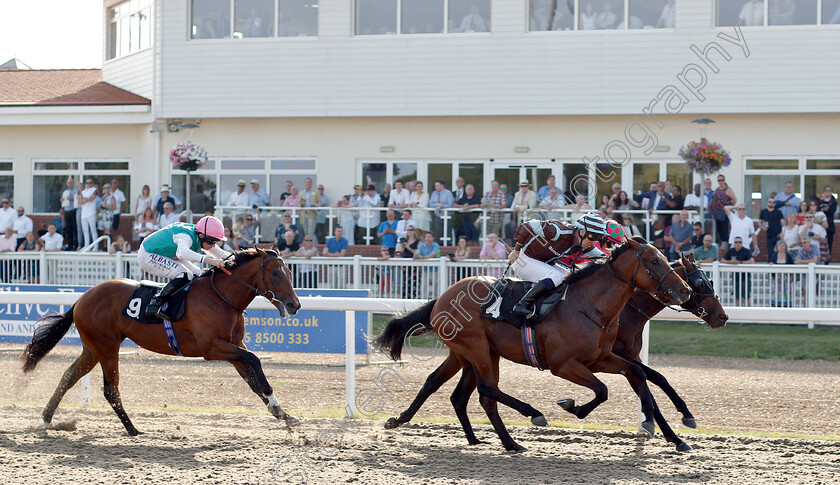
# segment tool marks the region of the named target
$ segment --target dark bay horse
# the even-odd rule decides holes
[[[660,373],[641,363],[639,356],[642,345],[642,332],[648,320],[665,308],[664,304],[648,292],[636,290],[630,298],[619,316],[619,330],[613,346],[613,353],[639,365],[644,372],[647,380],[661,388],[683,415],[683,423],[689,427],[696,427],[696,421],[681,398]],[[411,405],[397,417],[389,418],[385,425],[386,429],[392,429],[410,421],[429,397],[463,368],[463,375],[451,397],[452,404],[465,400],[465,405],[476,386],[474,371],[470,364],[464,365],[456,354],[451,351],[446,359],[428,378]],[[713,286],[696,262],[693,255],[671,264],[677,274],[687,282],[692,290],[689,299],[681,304],[682,308],[701,318],[710,328],[724,327],[728,318],[714,292]],[[659,406],[654,406],[654,419],[668,442],[673,443],[678,451],[686,452],[692,448],[675,434],[662,415]],[[462,396],[463,391],[469,395]]]
[[[187,297],[186,311],[181,319],[172,325],[183,356],[229,361],[274,415],[291,426],[300,422],[280,408],[256,355],[246,349],[242,341],[245,333],[243,311],[256,296],[263,296],[270,300],[283,317],[297,313],[300,303],[292,287],[290,270],[274,250],[251,249],[235,253],[229,277],[214,268],[193,281]],[[66,333],[74,322],[83,342],[83,352],[66,371],[43,413],[44,424],[48,427],[63,396],[80,378],[89,372],[99,363],[103,372],[105,397],[131,436],[139,435],[123,407],[119,392],[118,350],[122,341],[128,337],[141,347],[162,354],[175,355],[170,348],[162,325],[140,323],[120,314],[139,284],[136,280],[118,279],[104,282],[85,292],[66,314],[44,317],[21,356],[24,372],[30,372]]]
[[[636,288],[656,293],[668,303],[679,304],[689,299],[690,290],[658,251],[640,238],[633,238],[614,252],[608,260],[592,263],[568,278],[567,296],[534,331],[539,359],[553,374],[591,389],[596,395],[589,403],[579,406],[567,399],[565,409],[582,419],[607,398],[607,387],[592,373],[599,372],[623,374],[641,400],[645,430],[653,433],[653,402],[642,369],[637,365],[612,353],[612,346],[618,332],[617,316]],[[380,349],[389,349],[391,358],[398,361],[406,337],[434,331],[456,356],[461,367],[471,366],[474,371],[472,382],[462,377],[453,396],[453,405],[470,444],[478,444],[466,414],[466,406],[473,387],[477,386],[481,404],[507,450],[525,450],[511,438],[498,414],[497,401],[531,418],[534,424],[545,425],[545,417],[533,407],[502,392],[498,387],[500,356],[523,365],[527,362],[521,343],[519,329],[507,323],[481,317],[481,304],[492,289],[487,279],[479,277],[461,280],[428,304],[401,317],[391,320],[376,341]]]

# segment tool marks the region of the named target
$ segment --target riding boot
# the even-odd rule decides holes
[[[190,282],[189,278],[185,276],[181,276],[172,280],[157,293],[146,307],[146,315],[168,320],[172,320],[168,314],[163,310],[161,308],[164,303],[170,299],[170,296]]]
[[[544,292],[547,288],[545,284],[541,281],[535,283],[521,299],[513,309],[513,312],[518,315],[529,318],[529,319],[535,317],[535,310],[534,305],[536,298]]]

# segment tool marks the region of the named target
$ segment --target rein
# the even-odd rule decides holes
[[[222,266],[221,270],[254,292],[259,296],[263,297],[276,306],[276,304],[283,304],[276,297],[276,295],[273,291],[269,290],[265,292],[260,291],[256,286],[257,278],[255,274],[254,284],[250,284],[245,281],[235,274],[223,267]],[[218,289],[215,284],[214,279],[216,271],[213,271],[210,278],[211,286],[214,292],[226,303],[234,309],[239,310],[236,306],[231,303]],[[267,288],[263,268],[267,263],[283,259],[279,258],[273,258],[269,259],[261,258],[260,262],[260,266],[258,271],[262,278],[263,286]],[[271,299],[266,295],[271,294]]]

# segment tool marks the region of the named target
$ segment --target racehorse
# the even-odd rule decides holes
[[[639,357],[642,345],[642,332],[647,321],[662,310],[666,306],[649,292],[635,291],[621,312],[619,319],[619,330],[612,349],[613,353],[638,365],[642,368],[648,381],[663,389],[675,406],[683,415],[683,423],[689,427],[696,428],[696,421],[681,398],[660,373],[642,364]],[[454,352],[451,350],[445,361],[429,376],[411,405],[396,418],[390,417],[385,424],[386,429],[392,429],[408,422],[414,417],[426,400],[459,371],[463,368],[462,376],[451,398],[453,405],[464,398],[464,407],[476,385],[474,370],[470,364],[464,365]],[[688,256],[671,265],[677,274],[687,282],[692,290],[691,297],[680,306],[699,317],[711,328],[718,328],[724,326],[728,318],[715,294],[711,283],[697,264],[693,256]],[[657,405],[654,409],[654,418],[667,441],[673,443],[680,452],[690,451],[691,447],[676,435],[665,420]],[[472,432],[465,429],[470,441]],[[461,396],[464,391],[468,396]]]
[[[284,420],[289,427],[300,422],[280,408],[258,358],[243,345],[244,325],[243,311],[256,296],[263,296],[275,306],[283,317],[295,314],[301,305],[292,287],[291,272],[274,250],[250,249],[235,253],[226,277],[215,267],[193,281],[186,301],[186,311],[181,319],[171,323],[183,356],[229,361],[276,418]],[[74,322],[82,340],[83,352],[66,371],[43,413],[44,425],[48,427],[63,396],[77,381],[99,363],[103,372],[105,397],[131,436],[140,434],[131,422],[122,404],[119,392],[118,352],[122,340],[129,338],[141,347],[161,354],[176,355],[168,343],[163,326],[137,322],[120,313],[140,283],[131,280],[118,279],[104,282],[85,292],[67,313],[45,317],[36,329],[31,342],[26,346],[21,357],[24,372],[30,372],[66,333]]]
[[[644,417],[643,428],[651,434],[655,428],[653,421],[653,401],[642,369],[637,365],[612,353],[612,347],[618,331],[617,316],[636,288],[655,293],[670,304],[681,304],[689,298],[690,290],[659,251],[641,238],[631,238],[606,260],[590,263],[584,268],[566,278],[567,295],[534,330],[538,359],[555,375],[591,389],[596,395],[590,402],[576,407],[572,400],[566,400],[566,409],[582,419],[607,398],[607,388],[592,372],[623,373],[641,401]],[[466,414],[466,407],[472,387],[477,385],[482,406],[506,450],[521,451],[525,450],[513,440],[498,415],[497,401],[531,418],[533,424],[547,425],[545,417],[531,406],[501,391],[498,386],[500,357],[522,364],[528,363],[520,339],[520,331],[511,324],[481,317],[481,304],[492,289],[485,278],[464,278],[449,288],[436,299],[405,315],[391,320],[375,341],[380,349],[389,349],[392,360],[399,360],[405,339],[410,333],[415,336],[434,331],[457,357],[463,367],[470,365],[476,374],[474,385],[462,379],[453,395],[453,405],[470,444],[478,444]]]

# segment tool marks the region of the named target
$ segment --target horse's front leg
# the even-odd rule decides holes
[[[289,427],[300,424],[300,420],[286,413],[280,406],[274,395],[272,388],[264,374],[259,358],[252,352],[220,338],[216,338],[211,343],[202,353],[205,360],[224,360],[230,362],[248,384],[252,391],[258,395],[267,406],[270,413],[279,419],[283,419]]]

